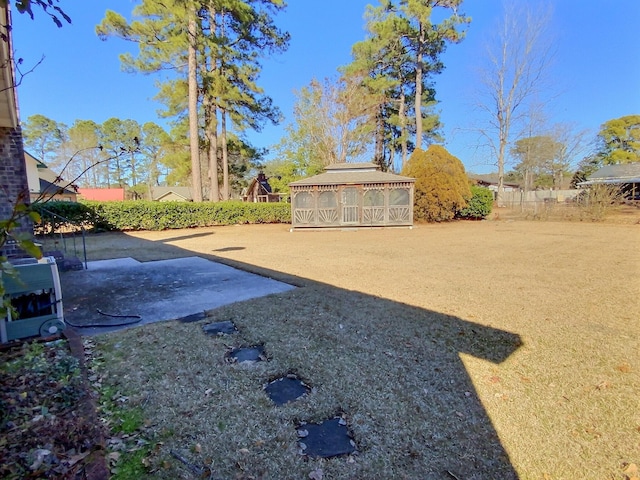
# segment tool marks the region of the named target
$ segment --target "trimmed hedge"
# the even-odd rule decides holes
[[[87,227],[99,230],[125,231],[138,230],[159,230],[240,224],[279,223],[291,223],[290,204],[284,203],[251,203],[235,201],[221,202],[164,202],[142,201],[107,202],[88,201],[83,203],[65,202],[49,202],[43,206],[47,210],[73,221],[80,221]],[[45,220],[47,215],[42,215]]]
[[[50,222],[51,214],[62,218],[63,219],[68,219],[70,223],[81,224],[87,223],[94,224],[96,219],[93,210],[86,205],[81,203],[64,201],[49,201],[44,203],[36,202],[31,205],[32,210],[37,211],[45,222]]]
[[[458,212],[458,218],[478,219],[482,219],[487,217],[491,213],[493,204],[493,192],[486,188],[473,185],[472,184],[471,189],[472,196],[468,203],[467,207]]]

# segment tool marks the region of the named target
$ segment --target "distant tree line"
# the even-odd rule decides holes
[[[139,123],[130,119],[111,118],[101,124],[88,120],[77,120],[70,126],[36,113],[23,123],[24,148],[67,181],[73,180],[77,186],[96,188],[123,187],[131,192],[134,198],[147,198],[153,186],[189,186],[191,182],[188,142],[180,130],[169,132],[154,122]],[[228,142],[229,174],[231,188],[237,192],[244,186],[246,173],[254,167],[254,162],[261,157],[259,153],[232,134]]]
[[[413,151],[425,150],[422,146],[442,142],[440,118],[436,110],[435,77],[445,68],[441,58],[447,46],[461,41],[471,20],[462,11],[462,0],[379,0],[378,4],[366,6],[364,39],[352,45],[352,62],[338,69],[337,78],[314,79],[296,92],[295,115],[275,149],[275,159],[265,164],[263,154],[244,141],[246,130],[260,130],[266,122],[277,123],[282,115],[258,84],[262,57],[286,50],[290,36],[276,27],[273,18],[286,7],[282,0],[170,0],[160,3],[153,0],[140,0],[129,19],[110,10],[95,30],[102,39],[114,37],[137,43],[139,53],[120,55],[123,67],[132,72],[162,73],[156,98],[166,106],[161,115],[169,120],[169,132],[152,123],[140,125],[130,120],[111,119],[99,126],[90,121],[76,121],[70,128],[45,118],[30,117],[25,126],[28,148],[56,168],[66,166],[71,179],[98,158],[115,157],[100,167],[82,174],[80,183],[94,186],[126,185],[137,191],[159,184],[192,186],[194,199],[225,200],[239,187],[245,173],[255,167],[264,168],[275,191],[287,191],[289,182],[321,172],[328,163],[370,160],[385,170],[400,171]],[[478,81],[484,93],[478,98],[478,109],[486,114],[477,130],[491,153],[486,160],[497,167],[499,185],[506,181],[520,184],[524,190],[543,188],[564,189],[572,176],[574,185],[604,164],[640,161],[640,114],[607,121],[590,146],[586,133],[567,125],[545,125],[543,104],[535,103],[550,92],[546,78],[553,52],[549,27],[550,11],[508,8],[487,53],[487,64]],[[102,150],[91,151],[88,147],[100,145]]]
[[[109,10],[95,31],[101,39],[114,37],[133,42],[139,47],[137,55],[124,54],[120,56],[123,67],[128,71],[144,73],[162,73],[156,98],[166,106],[162,116],[172,119],[174,132],[181,132],[188,141],[190,164],[180,164],[190,175],[195,200],[203,199],[203,176],[209,201],[227,200],[230,196],[232,185],[233,155],[256,153],[239,138],[245,130],[260,130],[266,122],[277,123],[282,115],[257,82],[261,69],[261,58],[285,50],[288,46],[289,34],[280,30],[272,18],[285,7],[284,0],[167,0],[160,2],[153,0],[143,0],[133,8],[131,21],[127,20],[122,14]]]

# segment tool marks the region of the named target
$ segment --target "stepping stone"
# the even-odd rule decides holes
[[[178,318],[177,320],[181,322],[182,323],[191,323],[199,321],[205,318],[206,316],[205,312],[203,311],[197,313]]]
[[[238,333],[238,331],[234,323],[230,321],[225,321],[208,324],[203,326],[203,330],[205,334],[214,335],[224,335]]]
[[[356,448],[355,443],[346,425],[346,422],[341,418],[331,418],[319,424],[307,423],[298,427],[299,446],[303,455],[314,457],[330,458],[355,452]]]
[[[293,375],[279,378],[271,382],[265,387],[265,391],[269,397],[276,405],[280,406],[293,401],[307,394],[311,391],[310,387]]]
[[[227,359],[231,362],[235,362],[239,363],[246,362],[258,362],[264,360],[264,347],[260,345],[255,346],[236,348],[230,351],[227,355]]]

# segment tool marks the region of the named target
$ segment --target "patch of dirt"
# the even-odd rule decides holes
[[[30,478],[79,479],[95,479],[108,478],[100,466],[103,462],[103,434],[100,424],[96,422],[93,406],[84,382],[81,368],[82,360],[73,354],[69,342],[65,338],[43,342],[39,340],[6,346],[0,351],[0,410],[2,414],[0,421],[0,477],[7,479]]]

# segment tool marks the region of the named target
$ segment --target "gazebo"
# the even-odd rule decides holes
[[[340,163],[327,166],[324,173],[290,183],[292,218],[292,228],[319,227],[362,227],[413,226],[414,179],[380,171],[374,163]]]

